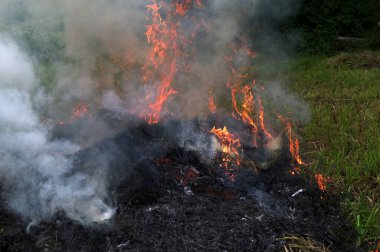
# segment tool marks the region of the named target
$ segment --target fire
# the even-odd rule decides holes
[[[169,97],[177,93],[172,87],[172,82],[176,71],[175,66],[175,61],[173,61],[170,67],[170,70],[168,76],[164,77],[163,81],[162,79],[162,84],[159,88],[158,94],[159,93],[158,97],[155,102],[150,104],[149,107],[151,109],[151,113],[149,115],[148,123],[150,124],[154,124],[159,122],[160,118],[160,116],[163,106]]]
[[[211,133],[215,134],[218,138],[222,147],[222,154],[223,152],[221,165],[225,170],[226,174],[230,180],[234,181],[235,179],[235,175],[237,171],[237,167],[235,167],[240,165],[240,157],[237,148],[241,146],[240,144],[240,140],[235,138],[235,136],[229,132],[226,126],[225,125],[223,129],[220,128],[216,129],[214,125],[211,131]]]
[[[192,0],[186,0],[184,1],[183,2],[183,3],[176,2],[175,5],[176,5],[176,9],[175,13],[179,15],[184,16],[191,7],[192,3]]]
[[[321,174],[319,173],[315,175],[315,179],[317,183],[320,190],[322,191],[326,191],[327,187],[326,184],[332,180],[328,177],[325,177]]]
[[[187,0],[179,2],[175,2],[175,9],[170,6],[163,0],[152,0],[151,4],[146,5],[148,15],[147,20],[150,20],[145,33],[150,48],[147,55],[147,62],[142,69],[144,73],[143,76],[144,81],[150,81],[154,78],[159,79],[160,84],[156,88],[156,93],[155,97],[147,96],[147,100],[149,111],[147,116],[147,122],[151,124],[158,123],[161,117],[163,107],[171,96],[178,93],[173,87],[179,67],[181,59],[186,55],[183,50],[187,45],[191,43],[196,33],[200,26],[196,26],[189,36],[191,38],[186,38],[186,32],[182,32],[181,27],[180,19],[185,17],[191,8],[196,7],[201,8],[203,3],[199,0],[194,4],[192,0]]]
[[[295,159],[299,165],[304,164],[304,163],[301,158],[299,152],[299,140],[296,138],[293,142],[291,130],[291,126],[288,126],[288,131],[289,145],[289,149],[291,154]],[[291,125],[290,122],[289,125]]]
[[[251,115],[254,109],[254,98],[251,91],[252,87],[248,85],[245,86],[241,89],[235,86],[230,86],[229,84],[229,86],[231,90],[231,94],[232,104],[234,112],[240,116],[240,119],[251,127],[252,133],[255,137],[257,133],[258,129]],[[236,97],[238,93],[243,94],[243,102],[240,108],[237,104],[237,99]],[[256,145],[256,143],[253,144]]]
[[[208,103],[209,109],[211,113],[215,113],[216,111],[216,105],[215,105],[213,96],[211,91],[209,91],[209,96]]]
[[[221,143],[222,147],[222,151],[225,153],[234,155],[238,156],[239,155],[237,150],[236,147],[240,147],[240,141],[239,139],[235,139],[234,135],[230,133],[225,125],[223,129],[218,128],[217,130],[214,125],[211,131],[211,133],[215,134],[219,139]]]
[[[265,116],[264,107],[262,103],[261,96],[258,95],[257,100],[257,105],[255,99],[253,89],[256,83],[255,80],[249,79],[249,75],[246,73],[248,70],[246,65],[238,66],[234,66],[235,57],[241,57],[242,53],[247,59],[251,60],[255,57],[255,53],[246,45],[243,45],[239,47],[235,45],[229,46],[234,55],[226,57],[225,61],[230,67],[232,75],[226,86],[231,89],[231,98],[233,110],[234,111],[233,115],[236,119],[236,115],[245,123],[250,127],[253,138],[253,145],[257,146],[258,133],[262,132],[265,137],[260,137],[262,141],[266,142],[268,140],[272,138],[272,136],[266,128],[264,120]],[[258,113],[258,119],[253,117]],[[255,105],[258,109],[255,112]],[[258,125],[256,122],[257,119]]]
[[[299,140],[296,138],[293,139],[292,128],[292,124],[284,117],[280,115],[278,115],[278,118],[286,125],[287,133],[289,144],[289,151],[293,158],[294,158],[298,165],[303,165],[305,164],[302,160],[300,156],[299,149]]]
[[[152,0],[146,5],[148,23],[145,34],[149,47],[146,57],[147,61],[143,67],[143,80],[147,83],[157,83],[152,94],[146,95],[147,110],[141,115],[150,124],[158,123],[161,119],[164,107],[168,102],[169,98],[179,93],[174,87],[179,78],[177,76],[183,73],[188,74],[192,71],[191,64],[187,64],[187,59],[192,57],[192,53],[196,50],[191,46],[202,27],[207,31],[212,27],[202,18],[196,18],[191,10],[195,8],[203,8],[202,0],[187,0],[177,1]],[[232,70],[227,81],[227,87],[230,91],[232,107],[232,116],[236,119],[240,120],[249,127],[252,137],[252,146],[264,145],[265,148],[269,148],[270,141],[277,137],[271,133],[265,121],[266,113],[262,96],[262,88],[256,86],[256,81],[249,75],[251,62],[256,55],[249,47],[247,42],[244,38],[229,47],[231,54],[225,57],[225,65]],[[240,145],[240,140],[235,138],[226,128],[218,129],[214,128],[210,131],[217,136],[220,141],[225,159],[223,165],[230,163],[236,156],[236,163],[241,162],[237,149]],[[289,152],[293,159],[294,166],[291,172],[295,174],[300,172],[300,165],[304,164],[300,156],[299,140],[293,136],[292,124],[283,117],[278,116],[285,124],[289,146]],[[212,91],[208,91],[208,108],[211,113],[215,113],[216,107]],[[192,23],[191,29],[181,25]]]
[[[71,115],[69,119],[69,122],[71,122],[77,119],[82,117],[89,112],[89,108],[87,104],[82,102],[77,105],[77,106],[72,109]]]
[[[89,112],[89,108],[87,104],[83,102],[81,102],[75,106],[71,111],[69,119],[67,121],[63,120],[58,121],[58,124],[61,125],[65,125],[66,122],[71,123],[78,119],[83,117]]]
[[[259,95],[258,100],[260,112],[259,113],[260,124],[260,128],[265,135],[267,139],[271,139],[272,137],[272,135],[266,130],[264,120],[264,106],[262,104],[261,98]]]
[[[153,3],[146,6],[148,11],[152,18],[151,24],[147,26],[146,34],[147,40],[151,47],[148,53],[148,64],[143,67],[145,71],[144,78],[145,81],[149,80],[156,74],[162,71],[161,82],[157,89],[157,96],[155,101],[149,103],[149,108],[150,110],[147,121],[151,124],[156,123],[160,120],[160,115],[164,104],[170,96],[176,94],[176,92],[172,87],[175,74],[177,70],[176,65],[179,52],[177,41],[177,27],[175,23],[171,23],[172,15],[170,12],[166,13],[167,16],[164,20],[160,12],[165,3],[163,0],[158,3],[154,0]],[[150,65],[153,70],[148,70]]]

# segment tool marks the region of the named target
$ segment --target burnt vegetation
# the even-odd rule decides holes
[[[239,251],[249,250],[264,251],[278,251],[286,245],[286,239],[281,239],[290,235],[299,235],[323,244],[332,251],[354,251],[357,234],[352,225],[341,211],[339,202],[342,195],[321,191],[312,177],[306,174],[290,175],[292,155],[286,149],[265,169],[256,167],[256,159],[249,159],[249,152],[231,181],[221,167],[223,152],[216,152],[208,162],[201,159],[198,150],[181,145],[171,132],[177,132],[190,122],[173,121],[150,125],[142,122],[77,154],[80,162],[75,165],[83,172],[92,173],[83,164],[91,164],[105,153],[112,160],[113,174],[118,174],[111,182],[111,199],[117,207],[117,214],[111,223],[96,223],[91,227],[85,227],[67,218],[64,213],[59,213],[52,219],[29,227],[27,234],[25,230],[25,222],[7,212],[2,203],[0,223],[2,227],[0,242],[1,251],[35,250],[70,251],[193,251],[216,250]],[[260,148],[246,146],[254,158],[263,154]],[[190,123],[195,126],[200,132],[207,123],[196,121]],[[108,142],[112,142],[112,148],[108,148]]]

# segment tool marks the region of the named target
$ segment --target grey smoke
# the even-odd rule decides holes
[[[161,80],[153,80],[149,83],[141,83],[141,69],[145,62],[148,45],[144,34],[146,23],[146,1],[126,0],[1,0],[0,5],[0,32],[13,39],[1,39],[0,47],[0,171],[9,208],[29,221],[50,218],[59,211],[64,211],[69,217],[86,225],[106,219],[114,213],[114,209],[104,203],[104,199],[108,197],[106,175],[111,169],[105,164],[102,171],[90,175],[77,170],[73,173],[72,155],[78,151],[120,131],[129,121],[122,123],[116,128],[110,127],[108,121],[96,112],[105,110],[111,111],[121,118],[127,118],[130,113],[138,113],[147,108],[145,97],[156,93],[153,87]],[[282,49],[272,23],[283,19],[297,9],[297,1],[261,0],[216,0],[206,2],[204,11],[196,14],[196,18],[207,18],[211,24],[211,29],[201,28],[195,42],[198,50],[193,57],[184,62],[192,70],[191,74],[181,72],[175,81],[174,87],[179,93],[170,99],[164,110],[164,116],[173,114],[180,119],[208,114],[207,99],[209,89],[213,90],[219,99],[226,100],[225,85],[230,70],[225,63],[226,48],[243,34],[249,23],[256,30],[260,28],[260,36],[247,43],[271,48],[271,43]],[[270,100],[282,101],[290,111],[295,112],[295,118],[307,118],[308,111],[299,108],[305,105],[296,97],[278,85],[268,87],[263,95]],[[83,100],[89,107],[92,116],[74,125],[69,134],[57,138],[56,128],[58,121],[66,121],[75,105]],[[213,142],[204,142],[203,136],[196,135],[191,144],[185,147],[198,149],[208,146],[202,158],[207,160],[212,156]],[[195,135],[195,131],[190,125],[176,136],[183,142],[190,135]],[[193,26],[186,24],[190,31]],[[275,107],[284,107],[274,103]]]
[[[49,122],[42,123],[39,113],[34,109],[34,98],[43,96],[34,95],[38,92],[44,92],[38,88],[38,82],[34,76],[31,62],[12,41],[1,39],[0,44],[0,95],[0,174],[9,208],[29,221],[39,221],[51,217],[59,211],[63,211],[71,218],[86,224],[102,221],[109,218],[114,210],[106,205],[99,196],[98,187],[89,183],[89,179],[84,174],[77,174],[73,176],[67,176],[72,166],[69,156],[79,150],[79,146],[68,141],[54,141],[50,139]]]

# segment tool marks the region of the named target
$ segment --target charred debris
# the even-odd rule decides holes
[[[321,191],[314,179],[306,173],[292,173],[294,160],[286,147],[271,153],[261,145],[251,146],[240,143],[244,153],[240,158],[239,165],[231,161],[232,169],[226,171],[224,152],[216,144],[215,137],[208,130],[220,120],[226,121],[226,117],[221,114],[215,114],[203,120],[195,119],[190,121],[164,120],[157,124],[149,124],[134,118],[127,128],[77,153],[74,158],[74,168],[68,176],[80,172],[91,176],[104,166],[108,167],[109,194],[106,200],[108,204],[118,208],[112,219],[88,226],[84,226],[66,217],[64,213],[57,214],[53,219],[33,225],[26,231],[25,221],[9,213],[3,206],[0,211],[0,224],[1,228],[0,245],[1,251],[37,250],[58,251],[203,251],[209,250],[222,251],[280,251],[288,243],[284,237],[294,235],[311,239],[324,245],[327,251],[360,251],[355,246],[356,234],[351,223],[341,211],[339,203],[341,195]],[[226,124],[232,129],[242,129],[243,125],[236,121],[230,120]],[[67,126],[55,132],[57,137],[64,137],[71,130]],[[119,128],[118,119],[108,117],[111,127]],[[287,141],[285,136],[281,141]]]

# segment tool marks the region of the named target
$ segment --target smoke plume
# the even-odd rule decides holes
[[[53,217],[57,212],[62,211],[69,217],[86,225],[108,219],[116,210],[104,202],[109,193],[106,188],[109,183],[104,175],[110,172],[118,172],[104,165],[99,172],[87,173],[73,168],[73,155],[79,151],[119,132],[129,124],[128,116],[144,114],[149,108],[145,97],[157,97],[157,86],[162,80],[157,75],[145,82],[142,77],[146,64],[149,45],[146,40],[147,15],[146,4],[153,1],[117,0],[44,0],[26,1],[2,0],[0,4],[0,31],[3,35],[0,44],[0,149],[0,170],[6,198],[9,208],[29,221],[38,221]],[[257,45],[258,51],[265,42],[268,51],[274,43],[278,49],[277,33],[271,24],[277,20],[282,20],[297,8],[296,1],[283,2],[274,0],[213,1],[203,1],[203,7],[191,12],[191,18],[182,20],[181,29],[185,40],[193,39],[193,47],[183,43],[183,57],[177,63],[181,71],[177,72],[173,86],[177,93],[169,98],[162,111],[162,118],[173,116],[181,120],[209,114],[207,102],[209,90],[213,90],[215,98],[225,103],[229,94],[225,89],[230,70],[226,60],[231,44],[244,41],[248,46]],[[299,99],[278,87],[262,95],[274,99],[281,97],[293,112],[304,105]],[[117,125],[110,125],[109,117],[103,115],[110,110],[117,119]],[[239,56],[234,65],[251,63],[246,59]],[[261,35],[251,40],[247,28]],[[192,126],[177,134],[193,134]],[[81,121],[81,112],[88,114]],[[202,142],[197,136],[196,145]],[[267,14],[273,16],[268,22]],[[272,106],[283,107],[283,103]]]
[[[44,103],[43,91],[38,87],[38,83],[34,75],[31,61],[26,57],[14,43],[8,40],[1,40],[0,45],[0,73],[2,77],[0,84],[0,145],[0,173],[3,182],[9,208],[22,216],[27,220],[37,221],[51,217],[58,211],[65,211],[68,216],[84,223],[89,223],[100,220],[112,210],[107,207],[98,196],[99,194],[90,184],[84,175],[66,176],[71,168],[70,155],[78,151],[79,146],[68,141],[51,140],[49,129],[51,127],[49,121],[41,122],[41,116],[34,107],[34,103]]]

